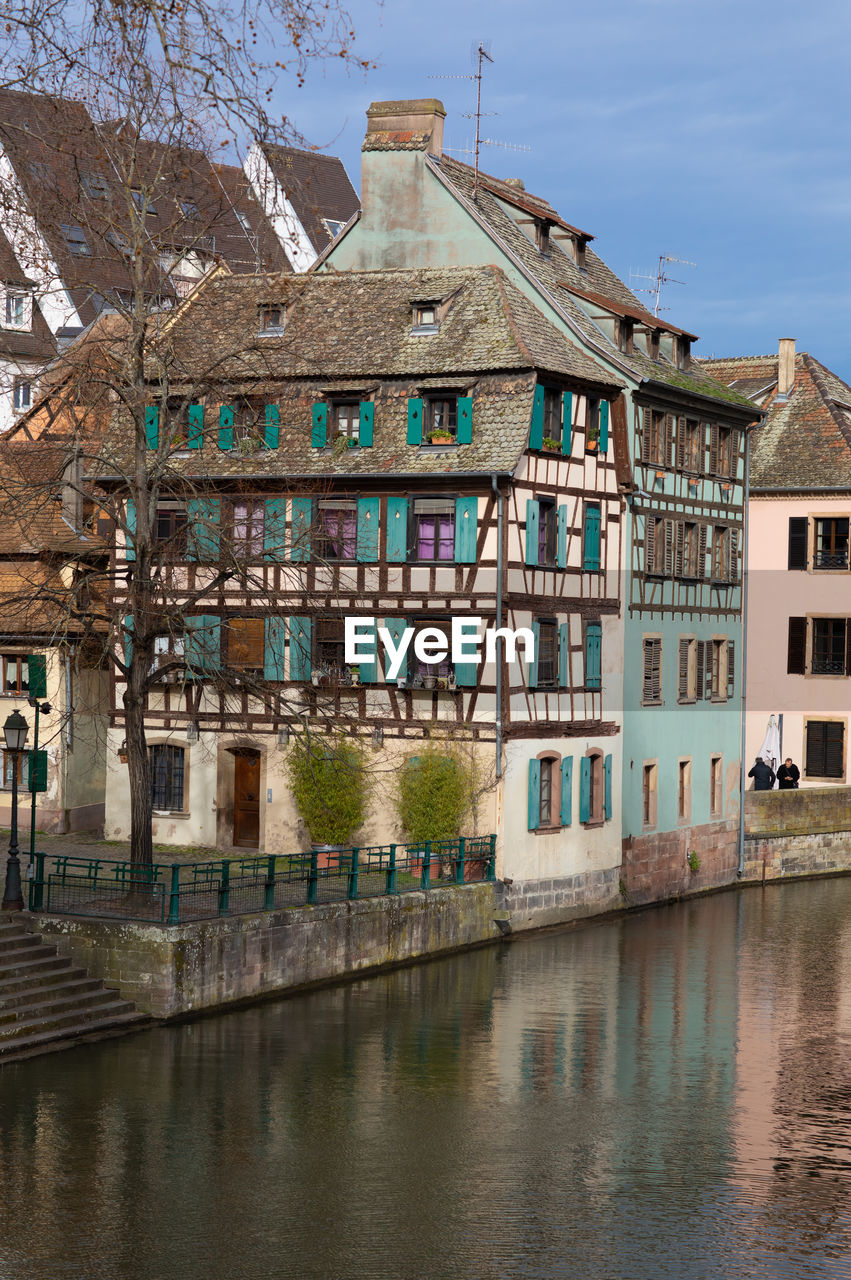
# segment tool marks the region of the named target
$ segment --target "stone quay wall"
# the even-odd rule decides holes
[[[851,872],[851,787],[824,787],[785,791],[751,792],[746,793],[745,820],[745,880],[762,882],[786,877]]]
[[[731,819],[698,826],[628,838],[624,841],[621,877],[625,905],[640,906],[699,893],[736,883],[738,860],[738,820]],[[699,865],[697,870],[692,869],[688,857],[693,853]]]

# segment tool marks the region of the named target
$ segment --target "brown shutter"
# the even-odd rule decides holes
[[[645,639],[643,645],[643,703],[648,704],[656,703],[660,700],[661,690],[661,639]]]
[[[808,517],[789,517],[788,526],[788,570],[807,570]]]
[[[678,676],[679,680],[678,697],[680,701],[687,701],[689,697],[689,663],[690,641],[687,639],[680,638],[679,643],[679,659]]]
[[[695,696],[698,701],[704,698],[704,670],[705,662],[706,642],[702,641],[697,641],[696,666],[696,679]]]
[[[845,675],[851,675],[851,619],[845,619],[846,654],[845,661]]]
[[[706,525],[700,524],[698,532],[699,538],[698,551],[697,574],[698,579],[703,580],[706,576],[707,527]]]
[[[734,698],[735,684],[735,648],[734,641],[728,639],[727,646],[727,696],[728,700]]]
[[[712,422],[710,426],[709,474],[714,475],[718,475],[719,459],[718,455],[719,451],[718,428],[717,423]]]
[[[672,453],[674,430],[674,415],[668,412],[664,419],[663,454],[663,465],[666,467],[670,466]]]
[[[739,570],[739,558],[738,554],[739,542],[739,528],[731,528],[729,531],[729,546],[728,579],[731,582],[738,582],[740,577]]]
[[[676,449],[676,465],[681,470],[685,467],[686,457],[686,417],[678,417],[677,422]]]
[[[844,724],[840,722],[828,721],[825,725],[825,759],[824,776],[831,778],[842,778],[844,774],[843,748],[844,740]]]
[[[807,617],[790,617],[788,628],[787,667],[787,674],[805,674],[807,621]]]
[[[685,525],[683,521],[677,521],[675,525],[676,536],[675,553],[675,576],[679,578],[683,577],[684,567],[684,555]]]
[[[671,577],[673,573],[674,563],[674,522],[667,518],[664,522],[664,573],[666,577]]]
[[[642,426],[641,457],[643,462],[650,462],[650,428],[651,424],[650,411],[647,407],[642,410]]]
[[[655,536],[656,522],[654,517],[647,515],[645,517],[645,533],[644,537],[645,559],[645,573],[650,574],[654,573],[655,567],[656,535]]]

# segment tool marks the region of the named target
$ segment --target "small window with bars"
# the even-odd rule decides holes
[[[149,747],[149,756],[152,792],[152,806],[155,811],[168,812],[184,812],[185,753],[183,748],[164,744],[156,744]]]
[[[849,517],[815,518],[814,523],[815,542],[812,568],[822,570],[847,570],[849,566]]]
[[[848,620],[844,618],[814,618],[812,624],[812,640],[811,673],[815,675],[833,675],[844,676],[849,673],[848,656]]]

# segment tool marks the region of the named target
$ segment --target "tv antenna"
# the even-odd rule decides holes
[[[633,290],[637,293],[645,293],[650,295],[654,298],[653,314],[658,317],[660,311],[670,309],[661,305],[660,300],[663,286],[670,283],[685,284],[685,282],[674,278],[668,274],[665,264],[670,263],[676,263],[696,268],[696,264],[672,255],[659,255],[657,270],[655,274],[634,272],[630,270],[630,281],[642,279],[652,282],[650,287],[638,287]]]
[[[481,98],[484,61],[493,64],[494,60],[490,53],[490,42],[481,41],[470,50],[476,62],[477,71],[467,74],[462,74],[430,76],[431,79],[460,79],[476,81],[476,112],[462,113],[463,118],[475,120],[476,126],[474,148],[458,149],[461,154],[468,156],[472,153],[474,157],[474,176],[473,199],[477,200],[479,173],[479,156],[481,146],[499,146],[508,149],[530,151],[529,147],[504,143],[481,136],[481,122],[483,118],[497,115],[497,112],[483,112],[481,108]],[[449,152],[455,149],[446,148]]]

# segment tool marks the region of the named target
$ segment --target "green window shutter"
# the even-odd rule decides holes
[[[474,497],[460,497],[455,499],[455,563],[476,563],[476,555],[478,499]]]
[[[454,664],[454,669],[456,685],[460,687],[475,687],[477,683],[478,673],[478,664],[472,660],[459,661]],[[472,639],[467,643],[472,644]]]
[[[279,406],[276,404],[267,404],[265,407],[265,423],[264,442],[267,449],[277,449],[279,444]]]
[[[358,440],[360,447],[373,447],[374,414],[374,403],[370,401],[361,401],[359,405],[359,429]]]
[[[390,496],[387,500],[387,525],[386,558],[388,563],[404,563],[407,558],[408,527],[407,522],[407,498]]]
[[[286,516],[287,502],[285,498],[270,498],[265,501],[264,508],[264,559],[269,562],[282,562],[285,556]]]
[[[310,532],[312,519],[313,505],[312,499],[308,497],[292,498],[291,545],[290,555],[293,562],[306,562],[310,560]]]
[[[561,763],[561,784],[560,821],[562,826],[570,826],[572,822],[572,783],[573,757],[563,757]]]
[[[604,766],[604,816],[606,820],[610,820],[612,816],[612,754],[605,755]]]
[[[537,385],[534,392],[532,415],[529,442],[529,449],[541,449],[543,444],[543,430],[545,394],[543,386]]]
[[[591,758],[586,756],[580,759],[580,789],[579,822],[584,823],[590,822],[591,810],[591,769],[592,763]]]
[[[601,400],[599,408],[599,452],[603,453],[607,452],[609,437],[609,411],[610,409],[608,400]]]
[[[526,517],[526,564],[532,566],[538,565],[539,535],[539,504],[537,500],[528,499]]]
[[[188,535],[187,540],[187,560],[208,563],[216,562],[219,557],[220,510],[221,506],[220,500],[216,498],[190,499],[187,503]]]
[[[540,761],[532,758],[529,762],[528,789],[528,830],[533,831],[538,829],[540,820]]]
[[[380,499],[376,497],[358,499],[357,506],[357,530],[356,549],[357,561],[364,563],[375,563],[378,559],[378,544]]]
[[[570,670],[569,647],[569,622],[559,623],[558,641],[559,645],[558,652],[559,676],[558,682],[560,688],[567,688],[570,684],[569,674]]]
[[[125,615],[124,620],[124,665],[129,668],[132,658],[132,635],[134,627],[133,615]]]
[[[28,790],[32,792],[47,792],[47,763],[48,759],[47,752],[43,750],[28,750]]]
[[[265,618],[264,670],[264,679],[271,681],[282,681],[285,677],[285,619],[280,616],[272,615]]]
[[[423,440],[423,399],[419,397],[408,398],[407,443],[411,445],[421,445]]]
[[[135,502],[132,498],[128,498],[126,502],[125,521],[127,526],[125,552],[125,560],[132,561],[136,559],[135,543],[136,523],[136,509]]]
[[[201,449],[203,445],[204,421],[204,406],[200,404],[191,404],[188,408],[188,426],[187,449]]]
[[[572,426],[573,404],[573,396],[572,392],[564,392],[562,398],[562,452],[564,456],[570,456],[572,448]]]
[[[289,620],[289,650],[290,668],[289,677],[291,681],[309,681],[312,673],[312,618],[302,616],[291,616]]]
[[[39,699],[46,699],[47,695],[46,665],[46,656],[38,654],[32,654],[27,656],[29,697]]]
[[[389,632],[393,639],[394,644],[398,645],[402,635],[408,625],[407,620],[398,618],[387,618],[384,623],[385,627]],[[396,679],[403,678],[407,679],[409,649],[406,653],[403,659],[398,673]],[[390,661],[389,653],[385,657],[385,673]]]
[[[585,646],[585,684],[587,689],[601,689],[601,623],[588,623],[586,627]]]
[[[147,406],[145,409],[145,424],[147,448],[153,450],[158,449],[159,439],[159,407],[155,406]]]
[[[567,504],[558,505],[557,514],[557,554],[556,561],[557,567],[563,568],[567,568],[567,538],[568,508]]]
[[[357,664],[359,671],[359,679],[361,684],[376,684],[378,676],[377,655],[377,625],[373,623],[371,636],[366,636],[362,629],[359,638],[359,648],[362,654],[366,650],[371,654],[367,659],[360,658]]]
[[[218,445],[221,450],[232,450],[234,443],[233,425],[234,421],[234,409],[232,405],[221,404],[219,412],[219,422]]]
[[[594,505],[590,505],[585,508],[583,550],[583,571],[600,571],[600,523],[601,519],[600,508]]]
[[[457,427],[456,440],[458,444],[472,444],[472,397],[457,397]]]
[[[537,688],[538,660],[540,641],[540,622],[536,619],[532,619],[532,628],[534,640],[534,654],[533,659],[529,664],[529,689]]]
[[[325,402],[315,402],[312,407],[312,426],[311,447],[318,448],[325,447],[327,440],[327,429],[328,407]]]
[[[185,652],[187,672],[196,678],[215,673],[220,665],[220,618],[215,615],[198,615],[185,617],[186,637]]]

